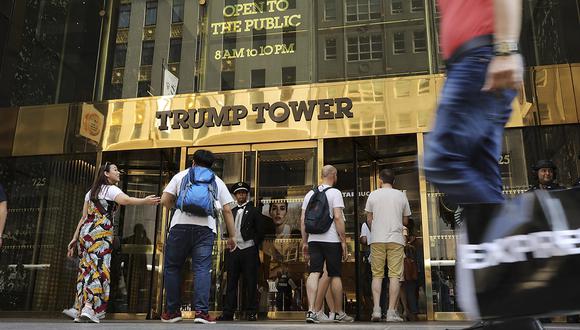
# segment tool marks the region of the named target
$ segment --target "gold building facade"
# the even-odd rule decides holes
[[[243,179],[252,186],[251,198],[266,216],[279,220],[279,231],[271,232],[262,249],[259,288],[261,313],[275,319],[302,318],[306,309],[305,278],[307,268],[298,243],[299,208],[306,192],[318,183],[321,165],[332,164],[339,170],[338,187],[343,193],[350,256],[344,270],[345,311],[368,320],[371,308],[364,249],[359,241],[366,197],[378,184],[378,172],[384,168],[394,168],[398,175],[396,188],[405,190],[411,206],[416,234],[416,258],[419,268],[418,295],[421,318],[431,320],[455,320],[463,318],[454,296],[455,236],[452,205],[426,181],[421,166],[424,144],[444,81],[444,70],[437,49],[437,11],[433,1],[360,0],[332,1],[207,1],[121,1],[108,4],[103,29],[105,34],[95,82],[95,101],[8,107],[1,109],[0,179],[9,196],[9,217],[0,264],[0,291],[7,299],[0,303],[1,316],[34,311],[51,315],[72,304],[75,272],[74,262],[65,260],[65,249],[82,209],[82,199],[91,182],[94,168],[105,161],[115,162],[124,173],[120,187],[131,196],[159,195],[174,174],[190,165],[193,152],[200,148],[212,150],[218,157],[214,170],[228,185]],[[539,159],[551,157],[560,168],[559,183],[570,186],[580,174],[580,64],[571,63],[544,64],[541,51],[536,51],[533,65],[527,69],[526,85],[514,102],[500,161],[505,194],[508,198],[526,190],[534,181],[530,166]],[[111,301],[108,312],[116,318],[158,318],[163,308],[163,253],[170,212],[160,207],[123,207],[115,224],[120,247],[113,256]],[[220,312],[225,291],[224,241],[215,244],[210,311]],[[157,96],[162,88],[163,63],[180,78],[175,96]],[[191,276],[188,272],[183,283],[182,312],[190,316]],[[279,285],[283,277],[288,286]]]

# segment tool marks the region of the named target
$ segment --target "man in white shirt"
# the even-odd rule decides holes
[[[322,184],[315,189],[325,194],[328,202],[330,218],[334,219],[328,230],[321,234],[307,234],[305,225],[306,211],[314,191],[307,192],[303,202],[301,217],[301,226],[303,253],[306,259],[310,261],[309,274],[307,281],[307,294],[309,305],[306,319],[307,323],[319,323],[318,313],[315,309],[315,301],[319,287],[319,280],[326,262],[327,276],[331,278],[330,284],[334,298],[335,310],[331,311],[335,313],[334,322],[352,322],[354,319],[346,314],[342,309],[343,291],[341,276],[342,261],[346,261],[348,254],[345,232],[345,221],[343,212],[344,204],[341,191],[333,187],[337,181],[337,169],[329,164],[322,168]],[[324,291],[328,288],[319,288]]]
[[[408,218],[411,214],[409,204],[404,192],[392,188],[395,177],[394,172],[384,168],[379,174],[379,182],[382,187],[371,193],[368,198],[365,210],[367,214],[367,223],[371,232],[371,264],[373,276],[372,285],[374,307],[371,319],[375,321],[380,321],[381,317],[380,297],[384,272],[385,261],[387,260],[389,284],[389,304],[387,314],[387,322],[400,322],[404,320],[396,314],[396,306],[400,290],[400,281],[403,277],[403,267],[405,239],[403,233],[403,226],[408,224]]]
[[[213,246],[216,233],[216,219],[212,216],[197,216],[183,211],[177,208],[173,215],[165,249],[164,272],[164,280],[166,293],[167,307],[161,318],[163,322],[177,322],[182,320],[180,308],[181,304],[181,271],[187,257],[191,256],[194,275],[193,288],[194,286],[193,304],[195,315],[194,323],[215,324],[215,319],[208,314],[211,279],[212,255]],[[230,204],[234,202],[224,182],[212,173],[216,191],[215,196],[219,205],[222,209],[229,235],[227,246],[232,251],[235,246],[235,231],[234,221]],[[174,208],[182,188],[182,180],[188,180],[189,168],[175,175],[164,190],[161,201],[166,208]],[[194,153],[192,167],[195,173],[207,173],[215,161],[215,156],[208,150],[198,150]]]

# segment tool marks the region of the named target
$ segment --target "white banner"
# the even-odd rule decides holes
[[[163,88],[162,95],[176,95],[178,84],[179,79],[167,69],[164,69],[163,78]]]

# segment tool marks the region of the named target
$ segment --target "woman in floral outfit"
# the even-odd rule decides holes
[[[142,198],[129,197],[116,185],[120,180],[120,173],[116,165],[108,162],[99,168],[94,182],[90,190],[86,195],[83,210],[83,215],[79,222],[74,235],[68,246],[67,256],[73,258],[76,246],[80,257],[77,284],[77,295],[75,303],[76,315],[75,322],[87,321],[95,323],[100,323],[97,314],[104,315],[109,298],[110,267],[113,242],[113,219],[119,205],[158,205],[160,198],[153,195]]]

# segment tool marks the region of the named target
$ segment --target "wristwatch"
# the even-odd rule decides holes
[[[494,44],[494,55],[497,56],[507,56],[520,53],[520,51],[519,46],[517,42],[511,42],[507,41],[509,42],[498,42]]]

